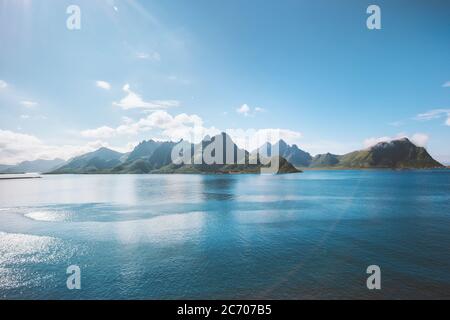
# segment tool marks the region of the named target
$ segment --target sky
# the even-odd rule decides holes
[[[340,154],[368,147],[378,142],[407,136],[417,145],[425,146],[433,158],[450,164],[450,1],[392,1],[212,0],[121,0],[52,1],[48,0],[0,0],[0,164],[13,164],[24,160],[62,158],[66,159],[105,146],[123,152],[129,151],[140,141],[149,139],[177,141],[227,131],[238,144],[244,144],[246,138],[265,137],[272,132],[313,155],[328,152]],[[381,12],[381,30],[367,29],[368,6],[372,4],[378,5]],[[66,24],[74,12],[66,9],[75,4],[80,10],[80,29],[69,29]]]

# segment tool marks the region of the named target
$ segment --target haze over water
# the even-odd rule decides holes
[[[0,181],[0,298],[61,299],[102,299],[249,298],[284,298],[291,299],[338,298],[450,298],[450,172],[445,170],[403,171],[373,170],[349,171],[308,171],[304,173],[274,176],[242,175],[46,175],[41,179]],[[366,287],[366,268],[373,264],[381,266],[382,290],[370,292]],[[66,267],[77,264],[81,269],[81,290],[68,290],[66,286]]]

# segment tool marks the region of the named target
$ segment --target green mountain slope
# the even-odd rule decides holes
[[[161,168],[168,165],[172,162],[171,159],[171,154],[172,150],[176,143],[172,142],[158,142],[157,145],[152,143],[151,145],[152,147],[147,149],[145,154],[142,150],[142,144],[135,148],[141,148],[139,152],[139,157],[136,157],[135,149],[130,155],[134,155],[131,159],[131,161],[129,156],[126,161],[111,169],[111,173],[130,173],[134,174],[145,173],[149,173],[153,171]]]
[[[64,165],[50,172],[55,174],[66,173],[104,173],[113,168],[121,164],[120,158],[124,155],[123,154],[107,148],[103,147],[95,151],[74,158],[70,160]]]
[[[312,160],[310,164],[310,167],[331,167],[337,165],[339,162],[340,156],[334,154],[328,153],[324,154],[320,154],[315,156]]]
[[[310,167],[317,167],[315,168],[326,167],[351,168],[438,168],[440,168],[444,166],[431,157],[425,148],[416,146],[407,138],[402,139],[386,142],[381,142],[370,148],[364,150],[356,151],[343,155],[336,155],[328,154],[315,156]]]

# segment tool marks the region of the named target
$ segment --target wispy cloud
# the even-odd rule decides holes
[[[450,109],[433,109],[435,110],[431,110],[424,113],[418,114],[415,118],[415,120],[424,121],[432,120],[435,119],[439,119],[445,117],[447,118],[445,122],[446,126],[450,126]]]
[[[34,101],[28,100],[23,100],[20,102],[24,107],[29,108],[33,108],[39,105],[38,104],[38,103]]]
[[[442,86],[442,87],[446,88],[450,88],[450,81],[445,82]]]
[[[191,81],[182,77],[175,75],[168,75],[166,79],[171,82],[184,85],[188,85],[191,84]]]
[[[3,89],[7,87],[8,85],[4,80],[0,80],[0,89]]]
[[[118,102],[114,102],[112,104],[120,107],[125,110],[137,108],[156,110],[159,109],[165,109],[171,107],[176,107],[180,105],[180,102],[176,100],[160,100],[144,101],[140,95],[132,91],[129,84],[125,84],[122,90],[128,94]]]
[[[150,51],[152,52],[138,52],[136,55],[137,58],[139,59],[143,59],[155,61],[159,62],[161,59],[161,57],[159,53],[155,51]]]
[[[111,87],[110,83],[109,83],[105,81],[99,80],[97,81],[96,82],[96,86],[102,89],[106,90],[110,90],[111,88]]]
[[[237,108],[236,111],[237,113],[242,115],[247,116],[255,115],[256,113],[265,112],[265,109],[264,109],[260,107],[256,107],[252,110],[253,109],[246,104],[244,104]]]
[[[81,132],[81,136],[88,138],[110,138],[114,136],[116,132],[116,130],[110,127],[106,126],[104,126],[94,129],[85,130]]]

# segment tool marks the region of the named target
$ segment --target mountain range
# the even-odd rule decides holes
[[[259,173],[261,169],[267,167],[260,159],[255,157],[248,152],[238,147],[227,134],[223,133],[213,137],[206,137],[197,145],[185,142],[185,150],[190,151],[191,155],[189,163],[175,164],[172,160],[172,150],[180,142],[162,142],[151,140],[142,142],[134,148],[132,152],[127,155],[116,152],[106,148],[101,148],[93,152],[74,158],[50,173],[54,174],[73,173],[131,173],[135,174],[156,173],[213,173],[218,174],[241,173]],[[212,143],[220,141],[219,138],[223,140],[223,150],[222,158],[217,158],[215,164],[208,164],[203,157],[203,153],[197,150],[207,150]],[[279,160],[279,168],[278,173],[291,173],[301,171],[281,156],[273,156],[273,160]],[[228,164],[225,150],[232,150],[233,164]],[[215,158],[215,150],[210,154]]]
[[[104,147],[92,152],[71,159],[66,162],[60,159],[48,160],[25,161],[14,166],[0,165],[0,172],[8,173],[38,172],[55,174],[126,173],[140,174],[148,173],[256,173],[266,166],[261,161],[261,155],[265,155],[273,160],[279,160],[279,173],[287,173],[298,172],[302,169],[359,169],[380,168],[399,169],[414,168],[418,169],[427,168],[440,168],[445,167],[432,158],[425,148],[416,146],[409,139],[404,138],[387,142],[381,142],[369,148],[352,152],[342,155],[327,153],[314,156],[302,150],[296,145],[288,145],[285,141],[281,140],[274,144],[266,143],[251,153],[238,147],[226,133],[211,137],[207,136],[198,144],[189,143],[185,141],[175,142],[166,142],[150,140],[141,142],[130,153],[121,153]],[[220,137],[224,140],[223,158],[213,164],[207,164],[198,150],[205,150]],[[171,157],[173,148],[180,142],[185,143],[185,149],[191,152],[190,164],[174,164]],[[226,164],[225,148],[232,150],[232,159],[235,164]]]
[[[278,150],[279,154],[297,167],[302,168],[320,168],[353,169],[386,168],[392,169],[411,168],[438,168],[445,167],[431,157],[425,148],[416,146],[408,138],[404,138],[386,142],[381,142],[369,148],[352,152],[342,155],[330,154],[332,153],[319,154],[313,157],[308,153],[299,149],[296,145],[289,146],[282,140],[272,146],[269,142],[258,149],[258,153],[268,149],[268,154],[272,154],[273,149]]]

